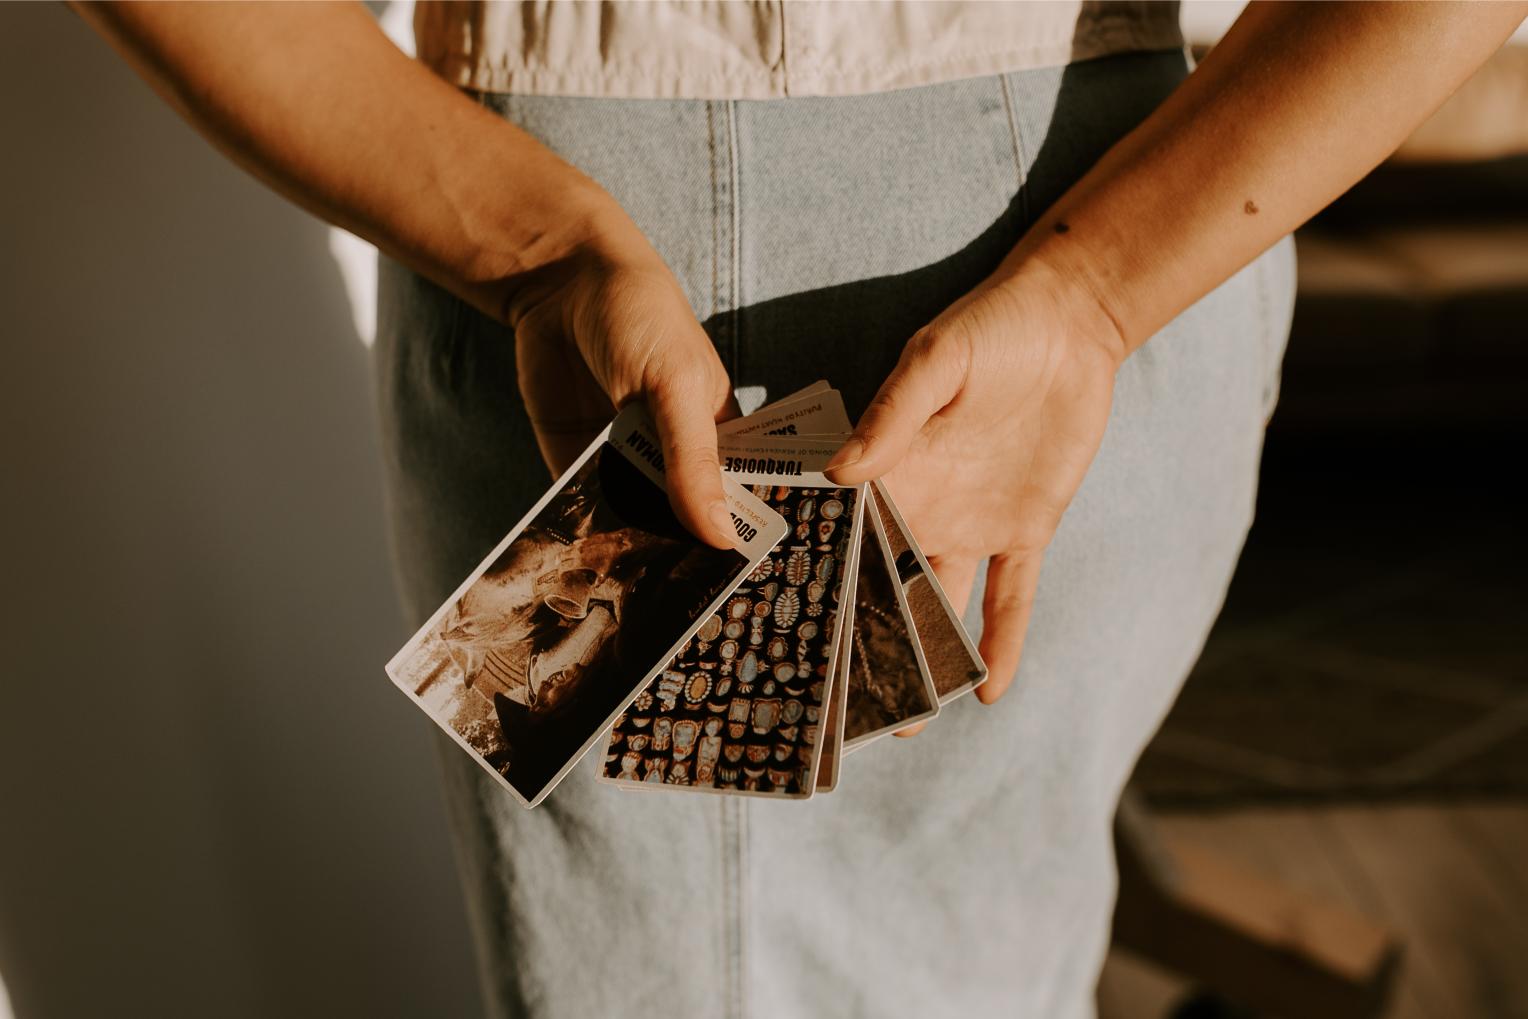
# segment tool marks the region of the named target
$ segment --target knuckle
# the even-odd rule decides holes
[[[926,326],[913,335],[903,352],[902,367],[916,372],[926,385],[942,390],[953,390],[962,387],[969,375],[971,360],[971,349],[966,330],[948,323],[936,322]]]
[[[721,402],[730,392],[730,382],[725,370],[716,358],[683,357],[675,359],[660,357],[649,362],[644,371],[642,387],[657,404],[680,411],[685,408],[709,408]]]
[[[1036,558],[1043,554],[1048,545],[1055,530],[1054,517],[1048,512],[1027,514],[1024,520],[1017,524],[1004,552],[1002,558],[1015,564]]]
[[[993,594],[988,600],[988,608],[995,615],[1006,617],[1018,617],[1027,614],[1034,604],[1034,597],[1025,594],[1006,592]]]
[[[918,360],[926,358],[936,352],[944,343],[945,332],[942,327],[931,324],[920,329],[910,338],[904,349],[904,357],[913,360]]]
[[[715,445],[693,440],[672,438],[664,444],[665,459],[674,464],[698,468],[714,467],[720,469],[718,453]]]
[[[867,416],[867,427],[874,429],[882,422],[878,420],[881,416],[899,412],[906,406],[912,403],[914,394],[918,383],[914,373],[904,370],[898,370],[888,377],[883,383]]]

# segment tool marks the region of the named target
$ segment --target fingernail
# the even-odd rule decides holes
[[[735,546],[738,544],[729,509],[725,501],[716,501],[711,504],[708,510],[708,515],[718,532]]]
[[[856,438],[850,438],[841,448],[829,462],[824,469],[830,471],[850,466],[860,461],[866,452],[866,446],[862,439]]]

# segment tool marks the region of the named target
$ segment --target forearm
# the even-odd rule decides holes
[[[1147,120],[1122,140],[1040,219],[999,271],[999,276],[1036,264],[1056,273],[1097,305],[1116,330],[1123,354],[1131,351],[1180,312],[1342,193],[1387,156],[1503,43],[1528,10],[1525,4],[1344,3],[1302,4],[1252,3],[1197,70]]]
[[[485,110],[395,48],[360,4],[80,4],[77,11],[112,42],[167,100],[222,150],[275,189],[332,223],[352,231],[494,314],[502,314],[514,280],[565,257],[605,198],[597,186],[525,133]]]

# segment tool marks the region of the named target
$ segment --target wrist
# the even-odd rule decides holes
[[[1118,366],[1140,343],[1131,341],[1131,336],[1096,275],[1087,268],[1058,258],[1054,254],[1039,250],[1021,254],[1022,244],[999,270],[998,286],[1014,291],[1037,295],[1050,309],[1050,315],[1058,330],[1072,339],[1095,346],[1103,352]]]
[[[513,325],[536,294],[558,284],[582,266],[602,257],[601,253],[613,245],[608,236],[626,216],[610,196],[571,167],[562,179],[545,179],[510,195],[500,193],[463,216],[463,231],[468,239],[451,271],[458,284],[452,288],[493,318]]]
[[[473,104],[462,112],[471,121],[450,134],[459,144],[440,146],[431,189],[435,193],[415,206],[415,225],[403,259],[491,317],[512,324],[532,294],[564,279],[577,267],[611,258],[614,251],[647,245],[639,230],[611,196],[594,181],[520,129]]]
[[[1128,356],[1182,308],[1183,279],[1179,261],[1169,254],[1199,227],[1186,212],[1154,231],[1146,225],[1154,218],[1141,214],[1142,202],[1102,184],[1086,189],[1087,177],[1038,218],[1006,258],[999,272],[1023,272],[1044,275],[1070,313],[1092,323],[1092,334],[1110,337],[1118,360]]]

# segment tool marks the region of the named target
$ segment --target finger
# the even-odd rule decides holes
[[[954,556],[929,556],[929,562],[956,615],[963,618],[969,601],[979,563],[977,558]]]
[[[840,484],[857,484],[883,475],[900,460],[928,420],[951,402],[961,388],[967,367],[962,345],[941,339],[938,333],[924,329],[908,343],[891,375],[885,380],[852,435],[825,469],[831,479]]]
[[[984,627],[979,651],[989,670],[989,680],[976,688],[976,696],[985,704],[992,704],[1009,688],[1017,670],[1038,584],[1042,555],[1033,554],[1025,556],[1003,555],[993,557],[987,573],[987,584],[983,605]]]
[[[709,401],[686,394],[681,387],[671,386],[650,394],[648,398],[663,449],[665,475],[671,504],[681,523],[704,542],[718,548],[736,548],[737,541],[723,487],[717,449],[717,432]]]
[[[894,736],[901,738],[909,738],[916,735],[922,731],[927,725],[927,721],[920,721],[904,728],[895,731]]]

